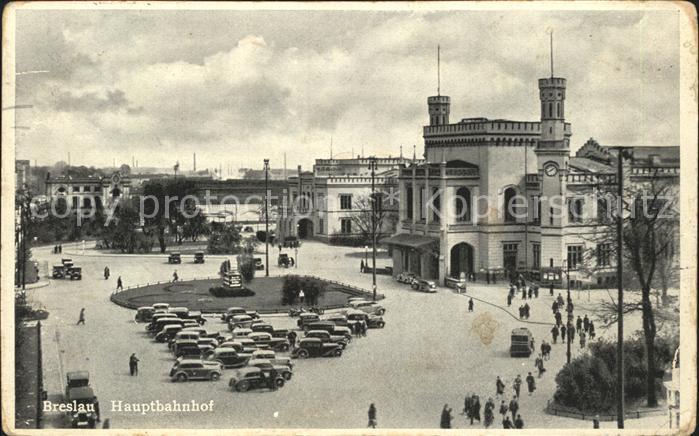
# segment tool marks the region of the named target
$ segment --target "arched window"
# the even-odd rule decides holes
[[[466,187],[461,187],[456,190],[455,205],[456,221],[465,222],[471,222],[471,195],[470,190]]]
[[[83,197],[83,208],[88,208],[88,209],[92,207],[92,202],[90,198],[89,197],[85,197],[84,199]]]
[[[568,215],[568,219],[569,223],[581,223],[583,216],[583,199],[571,199],[569,202]]]
[[[609,202],[606,197],[602,197],[597,199],[597,220],[602,223],[608,222],[610,220],[609,211]]]
[[[553,117],[553,106],[551,102],[549,102],[548,105],[548,117],[551,118]]]
[[[516,221],[515,214],[516,213],[514,199],[516,195],[516,190],[512,187],[508,187],[504,192],[504,218],[505,222],[511,223]]]
[[[556,105],[557,113],[557,117],[560,118],[562,117],[561,110],[561,106],[560,102],[557,102]]]
[[[541,114],[542,118],[545,118],[545,103],[542,102],[541,109]]]

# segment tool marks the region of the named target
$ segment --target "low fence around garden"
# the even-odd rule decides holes
[[[354,296],[366,297],[368,299],[373,299],[373,292],[346,283],[311,275],[297,275],[297,277],[319,280],[343,288],[342,291]],[[123,289],[115,289],[110,296],[110,301],[122,307],[128,308],[133,310],[138,309],[139,305],[115,298],[119,293],[143,287],[164,284],[171,284],[186,281],[180,278],[178,282],[168,281],[156,281],[151,283],[139,284],[123,287]],[[261,314],[271,314],[288,313],[289,308],[280,308],[278,309],[265,309],[257,311]],[[340,309],[348,306],[345,304],[335,304],[333,305],[318,306],[320,309],[327,310]],[[197,277],[188,279],[187,281],[220,279],[220,276],[210,276],[206,277]],[[202,309],[201,313],[223,313],[226,309]],[[377,293],[376,300],[381,300],[385,298],[385,295]]]
[[[591,420],[595,419],[599,421],[616,421],[618,416],[614,413],[605,413],[607,414],[590,412],[585,413],[573,408],[568,407],[557,404],[553,400],[548,400],[545,410],[546,413],[552,415],[584,420]],[[637,410],[632,412],[626,411],[624,415],[625,419],[638,419],[643,417],[652,416],[663,415],[668,411],[664,408],[656,408],[658,409]]]

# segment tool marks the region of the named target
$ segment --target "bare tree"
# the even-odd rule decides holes
[[[623,314],[641,311],[646,354],[647,377],[646,381],[647,405],[652,408],[658,404],[655,389],[656,364],[654,343],[659,325],[667,321],[675,321],[677,315],[671,310],[654,308],[651,298],[660,289],[667,302],[667,289],[674,283],[678,272],[676,242],[679,228],[678,197],[678,184],[676,179],[665,177],[657,172],[641,179],[630,175],[627,168],[624,175],[626,177],[623,198],[619,200],[614,194],[617,186],[601,185],[598,207],[605,210],[598,214],[594,235],[590,238],[597,244],[584,255],[585,269],[598,273],[614,265],[617,253],[616,240],[617,233],[616,226],[619,219],[623,220],[623,232],[622,237],[624,274],[621,282],[626,294],[640,294],[640,298],[624,303]],[[617,301],[610,294],[610,300],[602,303],[597,310],[597,316],[605,327],[617,323]]]
[[[377,190],[375,194],[376,205],[374,214],[375,220],[372,222],[372,199],[371,194],[359,197],[354,201],[353,210],[356,211],[351,218],[353,228],[360,234],[362,239],[366,241],[371,241],[373,233],[372,225],[375,225],[375,231],[378,239],[383,235],[394,233],[396,223],[398,222],[398,213],[397,208],[389,204],[392,200],[390,194]]]

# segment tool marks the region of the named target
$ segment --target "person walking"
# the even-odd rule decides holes
[[[468,302],[468,310],[469,312],[473,312],[474,304],[473,300],[471,297]]]
[[[295,347],[297,335],[295,331],[292,330],[291,329],[287,335],[287,338],[289,342],[290,346],[290,348],[294,348]]]
[[[580,349],[585,348],[586,342],[586,335],[584,331],[581,331],[579,334]]]
[[[362,337],[366,337],[368,327],[366,321],[362,320],[360,324],[361,326],[361,333]]]
[[[494,420],[494,415],[493,410],[494,406],[491,402],[490,399],[486,404],[484,410],[484,425],[487,430],[492,424]]]
[[[178,282],[179,278],[177,272],[177,270],[176,269],[173,273],[173,274],[172,282],[175,283],[173,282]]]
[[[559,309],[564,306],[564,300],[561,294],[562,293],[559,293],[556,300],[558,305]]]
[[[521,375],[518,374],[513,383],[513,386],[515,393],[516,398],[519,398],[520,396],[521,385],[522,383]],[[514,420],[514,415],[513,418]]]
[[[120,275],[117,280],[117,285],[116,289],[119,290],[123,290],[123,285],[122,280]]]
[[[371,403],[368,410],[368,423],[367,427],[376,428],[377,424],[377,415],[376,408],[374,404],[375,403]]]
[[[467,419],[471,417],[472,399],[472,394],[467,393],[464,399],[464,406],[462,414],[463,415],[467,417]]]
[[[478,421],[480,424],[481,420],[480,412],[481,410],[481,405],[479,396],[475,395],[474,394],[474,398],[472,401],[472,414],[473,416],[471,422],[472,424],[474,419]]]
[[[528,393],[531,397],[531,394],[535,391],[536,387],[535,380],[531,373],[532,372],[529,372],[527,378],[526,376],[526,380],[528,387]]]
[[[508,410],[508,406],[505,401],[506,400],[501,400],[501,403],[499,409],[499,413],[504,417],[506,416],[509,409]]]
[[[361,260],[360,263],[360,272],[363,273],[364,273],[365,266],[364,261],[365,260]]]
[[[510,307],[511,307],[512,298],[512,294],[510,292],[507,297],[507,306]]]
[[[551,307],[552,311],[553,314],[555,315],[558,310],[558,303],[554,300]]]
[[[538,377],[541,378],[541,377],[546,370],[544,366],[543,360],[543,356],[539,355],[537,359],[535,361],[535,366],[537,367],[538,371]]]
[[[500,396],[504,394],[504,392],[505,384],[504,384],[499,376],[497,376],[496,379],[496,396]]]
[[[589,331],[590,320],[589,319],[586,313],[583,320],[583,327],[585,332],[588,333]]]
[[[566,328],[563,324],[560,329],[562,343],[565,343],[566,339]]]
[[[524,423],[521,417],[521,415],[517,415],[517,417],[515,420],[514,425],[515,429],[523,429],[524,427]]]
[[[555,344],[557,343],[557,339],[559,335],[559,330],[557,326],[555,325],[554,325],[551,330],[552,337],[553,339],[553,343]]]
[[[532,299],[533,294],[533,290],[532,287],[528,286],[526,286],[528,297],[530,299]]]
[[[538,299],[539,293],[539,287],[535,285],[534,284],[533,289],[534,297]]]
[[[107,266],[105,266],[104,271],[104,277],[106,281],[109,277],[110,273],[109,267]]]
[[[530,313],[530,306],[527,304],[529,303],[525,303],[523,308],[524,312],[525,319],[529,319]]]
[[[555,317],[556,324],[557,326],[561,326],[562,324],[562,316],[560,312],[560,311],[557,310],[554,315]]]
[[[85,308],[81,308],[79,315],[79,319],[76,324],[76,325],[80,325],[80,324],[84,325],[85,323]]]
[[[589,339],[592,340],[595,338],[595,330],[593,321],[590,321],[589,328]]]
[[[509,404],[509,408],[512,414],[512,419],[514,420],[519,409],[519,405],[516,397],[512,399],[511,400]]]
[[[441,414],[440,427],[442,429],[450,429],[451,427],[451,421],[453,417],[452,418],[451,410],[448,406],[448,404],[445,404]]]
[[[504,429],[514,429],[513,424],[510,420],[509,416],[505,416],[505,417],[502,423]]]
[[[519,314],[519,319],[522,319],[524,315],[524,310],[522,305],[521,305],[518,310]]]
[[[527,299],[527,295],[526,290],[523,286],[521,289],[522,295],[522,299],[525,300]]]
[[[301,289],[298,295],[298,297],[301,303],[303,304],[304,302],[305,295],[303,290]]]
[[[581,317],[578,315],[576,322],[576,327],[577,331],[581,331],[582,329],[583,322]]]
[[[568,329],[568,334],[572,343],[575,339],[575,335],[576,331],[575,326],[571,324]]]
[[[131,376],[138,375],[138,362],[141,361],[137,358],[135,353],[132,353],[132,354],[129,359],[129,363],[130,373]]]

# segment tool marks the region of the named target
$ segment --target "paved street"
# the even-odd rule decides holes
[[[437,294],[419,294],[385,276],[378,276],[379,291],[387,296],[381,304],[387,308],[385,329],[370,330],[367,337],[354,340],[340,359],[311,359],[296,362],[293,380],[279,391],[231,392],[226,383],[234,370],[225,370],[221,382],[172,383],[167,376],[173,360],[165,345],[155,343],[144,333],[144,324],[133,323],[133,311],[116,306],[108,300],[120,274],[126,286],[169,279],[175,267],[166,264],[166,256],[92,256],[89,249],[86,256],[62,254],[83,267],[83,281],[52,281],[50,286],[29,291],[29,299],[51,311],[43,330],[45,385],[51,400],[59,400],[66,370],[89,370],[93,387],[100,400],[103,418],[110,418],[112,428],[318,427],[323,428],[365,427],[369,403],[377,404],[379,428],[438,428],[441,409],[446,402],[454,409],[456,428],[469,427],[459,414],[466,391],[480,394],[482,403],[495,394],[495,375],[501,375],[511,393],[511,382],[517,374],[535,373],[534,358],[509,358],[509,334],[514,327],[525,326],[531,329],[538,345],[543,337],[550,342],[550,325],[523,323],[500,308],[476,300],[474,313],[467,313],[468,298],[441,287]],[[299,251],[298,273],[313,274],[371,289],[371,275],[358,274],[360,257],[346,255],[364,250],[338,247],[306,241]],[[565,360],[564,344],[553,345],[552,356],[533,396],[522,395],[520,409],[527,428],[564,427],[591,427],[591,422],[545,415],[543,409],[555,390],[555,374]],[[110,412],[110,401],[147,402],[156,401],[215,401],[213,412],[144,415]],[[177,268],[181,280],[216,275],[220,262],[210,257],[204,265],[194,265],[187,256]],[[474,285],[468,293],[503,306],[507,287],[502,283],[495,285]],[[550,321],[551,297],[542,292],[539,299],[528,302],[532,305],[532,321]],[[665,415],[627,421],[627,428],[666,428]],[[473,327],[476,320],[492,325],[492,342],[486,344]],[[60,263],[60,255],[52,255],[47,247],[33,250],[34,259]],[[128,356],[135,352],[141,360],[138,377],[128,376]],[[295,319],[279,316],[267,320],[279,328],[294,326]],[[60,414],[47,414],[46,427],[60,427]],[[81,306],[86,308],[86,325],[75,326]],[[577,314],[588,298],[585,293],[575,300]],[[210,329],[226,329],[223,323],[213,320],[205,325]],[[101,277],[104,265],[110,266],[112,276],[107,282]],[[591,305],[597,298],[608,298],[605,291],[598,291],[591,296]],[[269,272],[274,275],[292,272],[273,266]],[[515,314],[521,300],[515,298],[511,311]],[[616,422],[603,422],[602,427],[615,428]],[[270,250],[270,259],[276,259],[277,249]],[[628,321],[626,330],[631,331],[634,321]],[[579,352],[579,345],[573,345],[574,354]],[[502,428],[496,416],[495,427]]]

